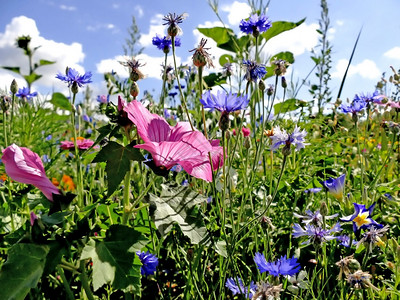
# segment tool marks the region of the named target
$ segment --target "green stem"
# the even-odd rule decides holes
[[[63,269],[59,266],[57,266],[56,269],[60,276],[65,290],[68,297],[68,299],[73,300],[75,299],[75,297],[72,291],[68,281],[64,273]]]
[[[12,93],[12,97],[11,110],[11,116],[9,125],[10,129],[9,130],[10,134],[10,138],[12,138],[13,130],[13,119],[14,113],[15,99],[15,95],[16,94]]]
[[[161,108],[160,114],[163,114],[164,107],[165,101],[165,91],[166,81],[167,59],[167,53],[165,53],[164,65],[163,80],[161,96],[160,106]]]
[[[175,38],[173,35],[171,38],[172,45],[172,49],[174,65],[174,69],[177,82],[181,98],[181,102],[183,106],[188,119],[188,121],[191,127],[192,131],[194,131],[194,128],[192,123],[190,117],[187,107],[186,102],[180,83],[179,79],[179,75],[176,62],[175,49]]]
[[[3,146],[7,147],[8,145],[7,127],[7,125],[6,114],[4,110],[3,112],[3,133],[4,141],[5,145]]]
[[[363,181],[364,173],[363,158],[361,154],[360,147],[359,139],[358,126],[358,121],[355,121],[356,132],[357,148],[358,155],[361,171],[360,185],[360,189],[363,201],[367,201],[366,200],[364,193],[364,186]]]
[[[123,205],[123,217],[122,224],[125,225],[129,222],[128,221],[130,213],[130,187],[131,171],[129,167],[129,170],[125,176],[124,183]]]
[[[91,290],[88,278],[86,273],[85,266],[85,261],[83,260],[80,261],[80,266],[81,272],[80,277],[82,285],[88,299],[90,300],[94,300],[94,297]]]

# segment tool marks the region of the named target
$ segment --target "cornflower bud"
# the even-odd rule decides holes
[[[323,217],[324,215],[324,217],[328,215],[328,209],[327,205],[325,201],[324,200],[321,204],[320,208],[320,212]]]
[[[140,91],[139,88],[139,87],[136,81],[134,81],[131,86],[130,89],[130,94],[135,100],[138,95]]]
[[[221,114],[221,116],[219,122],[219,126],[222,131],[225,131],[229,129],[230,123],[229,117],[229,113],[225,111],[224,110]]]
[[[264,91],[266,87],[264,82],[261,78],[261,80],[259,80],[259,85],[258,85],[260,90],[263,91]]]
[[[11,90],[12,94],[16,94],[18,91],[18,85],[15,79],[13,79],[10,87],[10,92]]]
[[[272,96],[274,92],[274,86],[273,85],[269,85],[268,89],[267,90],[267,94],[268,96]]]
[[[244,138],[244,148],[249,149],[251,148],[251,141],[249,136],[248,136]]]
[[[287,82],[285,77],[283,75],[281,78],[281,84],[282,88],[285,88],[283,89],[287,88]]]

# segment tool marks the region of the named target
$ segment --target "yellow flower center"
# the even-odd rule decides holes
[[[358,228],[359,228],[364,225],[367,224],[371,223],[370,219],[369,221],[368,219],[369,213],[368,211],[363,213],[362,213],[355,217],[353,221],[355,222]]]

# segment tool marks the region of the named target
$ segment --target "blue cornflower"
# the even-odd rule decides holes
[[[377,228],[381,228],[384,226],[380,224],[379,224],[371,218],[376,203],[372,204],[369,208],[366,208],[365,205],[354,203],[353,203],[355,210],[354,214],[346,217],[340,218],[340,221],[345,222],[353,221],[353,231],[356,232],[362,229],[365,229],[370,227],[373,226]]]
[[[253,34],[255,37],[259,35],[259,33],[264,32],[269,29],[272,25],[268,18],[263,14],[260,15],[254,14],[249,17],[248,21],[244,20],[241,20],[239,27],[241,31],[247,34]]]
[[[165,37],[167,36],[162,37],[158,35],[157,34],[154,38],[153,36],[152,43],[153,45],[157,46],[157,48],[164,51],[164,53],[168,53],[172,46],[172,41],[170,37]],[[181,46],[181,42],[180,38],[176,37],[174,41],[176,47],[177,47]]]
[[[245,109],[249,103],[250,99],[246,96],[238,96],[237,94],[222,92],[224,91],[217,91],[217,95],[212,94],[208,89],[202,96],[200,101],[204,106],[204,108],[209,108],[213,111],[215,109],[219,111],[228,113],[239,110]]]
[[[46,141],[50,141],[52,139],[52,135],[50,133],[45,139]]]
[[[287,156],[290,152],[290,145],[294,145],[297,151],[305,147],[309,143],[305,143],[305,137],[308,133],[304,130],[300,131],[300,128],[296,126],[292,134],[288,134],[285,129],[281,130],[279,126],[273,128],[273,134],[274,135],[270,136],[272,144],[271,149],[273,151],[277,150],[281,145],[285,145],[283,153]]]
[[[37,96],[37,92],[30,93],[30,89],[27,87],[22,87],[24,88],[20,88],[16,94],[17,97],[24,98],[28,100],[29,100],[33,97],[35,97]]]
[[[92,122],[92,118],[85,114],[83,115],[82,116],[83,121],[91,123]]]
[[[364,99],[357,99],[355,98],[350,105],[341,104],[340,109],[345,113],[351,113],[354,115],[355,115],[366,107],[367,103]]]
[[[340,242],[339,246],[340,245],[341,245],[345,247],[349,248],[352,244],[353,245],[357,244],[357,241],[352,240],[352,242],[350,246],[350,240],[351,240],[349,236],[347,235],[341,235],[336,237],[336,240]]]
[[[305,215],[302,215],[295,213],[292,214],[297,218],[303,219],[302,222],[302,223],[306,224],[310,224],[311,223],[317,226],[322,226],[323,224],[323,217],[319,210],[317,210],[314,212],[313,212],[310,210],[306,210],[305,213]],[[338,214],[333,214],[335,215],[325,216],[325,220],[332,219],[338,216]]]
[[[174,98],[175,98],[175,96],[179,93],[175,92],[172,92],[168,93],[168,95]]]
[[[98,95],[97,98],[97,102],[105,104],[109,103],[109,96],[111,95]]]
[[[159,262],[157,257],[153,254],[152,255],[149,251],[145,252],[137,251],[136,253],[138,256],[142,264],[141,269],[141,274],[144,275],[151,275],[155,273],[157,267]]]
[[[327,230],[319,226],[315,226],[310,224],[307,224],[304,228],[296,222],[293,226],[293,232],[292,234],[294,238],[305,236],[309,237],[310,238],[301,244],[309,244],[311,243],[319,245],[325,242],[335,239],[335,238],[332,234],[332,233],[339,232],[343,229],[340,227],[340,223],[336,223],[331,229]]]
[[[381,94],[376,90],[373,94],[367,93],[363,94],[365,93],[356,94],[353,100],[354,101],[363,101],[367,103],[368,104],[372,102],[375,102],[380,103],[385,97],[385,96]]]
[[[259,64],[258,65],[256,61],[248,60],[243,60],[242,64],[245,66],[246,72],[245,76],[243,77],[248,81],[257,81],[258,79],[262,79],[267,73],[266,66],[263,64]]]
[[[85,84],[93,82],[91,80],[92,73],[90,72],[85,72],[84,75],[80,75],[76,70],[72,68],[68,68],[67,75],[63,75],[63,74],[59,72],[56,76],[56,78],[60,79],[60,80],[68,83],[68,87],[73,87],[78,88],[76,87],[81,87]]]
[[[300,265],[297,261],[297,258],[291,257],[293,258],[287,258],[286,255],[281,257],[281,258],[274,262],[267,262],[263,254],[261,253],[256,253],[254,259],[255,263],[257,264],[258,268],[261,273],[268,271],[270,275],[272,275],[276,277],[280,275],[286,276],[287,275],[292,276],[300,271]]]
[[[344,187],[345,181],[345,174],[343,174],[337,178],[330,178],[327,180],[320,183],[338,200],[341,200],[343,196]]]
[[[248,299],[252,299],[253,295],[257,289],[257,286],[252,280],[250,284],[250,289],[244,285],[241,279],[242,278],[237,277],[236,282],[235,279],[231,277],[227,279],[225,286],[230,289],[233,294],[233,295],[240,294],[245,294],[245,295]],[[238,282],[239,286],[237,284]]]

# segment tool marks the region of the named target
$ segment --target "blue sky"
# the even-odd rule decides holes
[[[161,86],[159,66],[163,60],[163,53],[151,44],[151,39],[156,33],[165,34],[162,17],[170,12],[180,13],[187,12],[189,17],[183,23],[182,47],[177,50],[180,62],[191,64],[189,51],[197,45],[201,37],[196,28],[218,25],[218,19],[205,0],[158,0],[154,1],[96,0],[16,0],[0,2],[0,66],[25,66],[26,62],[22,52],[14,47],[16,35],[31,34],[33,45],[43,46],[38,50],[36,59],[57,60],[57,65],[43,67],[39,72],[44,75],[33,88],[46,95],[54,91],[66,91],[64,85],[53,77],[59,71],[64,71],[66,66],[75,67],[81,72],[90,71],[94,74],[92,87],[94,95],[106,93],[102,73],[114,69],[122,73],[126,72],[118,62],[123,54],[122,46],[128,35],[127,30],[131,24],[132,14],[136,17],[137,23],[142,34],[141,43],[145,49],[141,59],[146,65],[143,72],[147,74],[146,80],[140,81],[141,95],[145,89],[157,95]],[[400,26],[397,15],[400,10],[400,0],[381,0],[378,6],[376,0],[337,0],[329,2],[331,29],[329,35],[333,47],[331,88],[334,97],[337,93],[338,87],[359,30],[363,29],[342,97],[351,99],[357,92],[372,92],[383,71],[389,73],[391,64],[398,70],[400,66],[400,41],[398,37]],[[296,62],[289,68],[295,80],[302,80],[313,66],[310,56],[310,50],[318,44],[318,35],[316,31],[320,14],[320,0],[271,0],[267,14],[271,21],[298,21],[306,17],[305,23],[297,29],[270,40],[265,48],[265,55],[272,55],[281,51],[292,51],[295,55]],[[220,0],[219,5],[220,15],[227,26],[239,33],[238,23],[241,19],[250,16],[247,1],[240,0],[234,1]],[[14,75],[8,71],[0,70],[0,88],[8,87]],[[215,58],[215,67],[210,72],[221,71],[217,62],[221,51],[213,47],[209,51]],[[300,96],[303,100],[311,101],[311,97],[305,86]],[[21,87],[24,81],[19,80]]]

